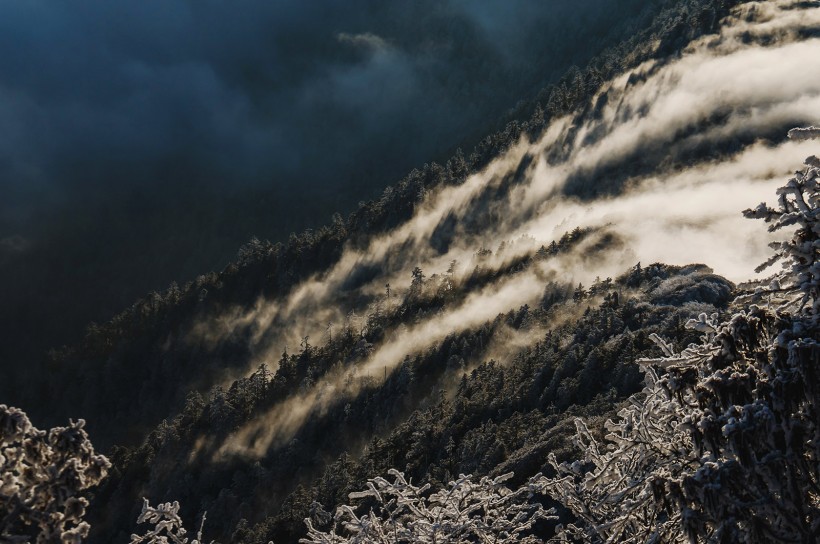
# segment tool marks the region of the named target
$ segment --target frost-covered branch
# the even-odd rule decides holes
[[[0,542],[19,543],[38,542],[80,543],[88,534],[90,527],[83,519],[88,502],[81,492],[100,483],[106,475],[111,463],[104,456],[96,454],[84,428],[85,420],[71,421],[67,427],[57,427],[47,431],[39,430],[33,426],[24,412],[16,408],[0,405]]]
[[[160,504],[156,507],[152,507],[147,499],[143,498],[143,507],[140,515],[137,520],[138,524],[147,523],[155,526],[143,535],[131,534],[131,544],[188,544],[187,531],[179,514],[180,506],[178,502]],[[202,530],[207,516],[203,515],[198,533],[195,539],[191,540],[189,544],[202,544]]]
[[[581,460],[558,464],[553,455],[548,458],[556,473],[555,477],[541,479],[548,493],[571,511],[582,524],[571,524],[559,531],[555,541],[600,541],[617,543],[680,542],[681,515],[663,503],[664,482],[677,477],[694,466],[695,462],[680,403],[668,395],[658,384],[659,380],[654,370],[645,368],[647,385],[642,394],[630,399],[630,404],[619,412],[618,419],[607,421],[605,442],[601,443],[594,438],[582,420],[576,420],[577,433],[576,443],[586,456]]]
[[[484,477],[476,482],[469,476],[462,475],[446,488],[430,493],[430,484],[419,487],[406,480],[403,473],[391,469],[392,482],[380,477],[369,480],[367,489],[350,495],[350,499],[370,499],[377,504],[366,514],[359,515],[353,506],[345,505],[338,508],[333,526],[328,533],[315,528],[310,519],[304,520],[308,527],[308,537],[300,540],[302,544],[415,543],[491,543],[504,544],[541,542],[528,533],[537,521],[551,516],[540,504],[531,502],[531,497],[542,489],[535,480],[512,492],[503,485],[512,475],[508,474],[494,478]]]
[[[746,217],[763,219],[770,224],[769,231],[776,231],[788,227],[797,227],[790,239],[772,244],[775,254],[756,270],[760,271],[780,260],[783,269],[768,288],[761,288],[757,294],[773,295],[778,304],[777,310],[801,313],[816,327],[820,306],[820,260],[818,256],[820,252],[820,160],[813,156],[805,160],[806,169],[800,171],[776,192],[779,196],[777,208],[771,208],[762,202],[757,208],[744,211]]]

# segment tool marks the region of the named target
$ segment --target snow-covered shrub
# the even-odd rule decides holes
[[[111,465],[104,455],[96,454],[84,428],[85,420],[71,421],[67,427],[57,427],[47,431],[36,429],[22,410],[0,404],[0,542],[19,543],[79,543],[87,536],[90,527],[83,519],[89,501],[80,494],[104,479]]]
[[[820,260],[818,256],[820,249],[820,160],[812,155],[805,160],[806,169],[799,172],[784,186],[777,190],[779,197],[777,208],[771,208],[762,203],[756,209],[743,212],[746,217],[763,219],[770,224],[769,231],[774,232],[784,228],[797,227],[795,233],[789,240],[773,243],[774,255],[756,270],[760,271],[780,260],[783,269],[777,274],[768,288],[761,289],[757,294],[765,294],[776,297],[770,305],[777,311],[786,311],[798,316],[809,326],[817,327],[820,310]],[[811,129],[817,132],[820,138],[820,129]]]
[[[725,322],[703,314],[686,325],[702,333],[702,342],[677,353],[660,338],[655,338],[665,357],[643,362],[648,377],[646,389],[609,424],[604,444],[597,442],[579,421],[578,441],[587,453],[583,462],[554,464],[557,476],[541,481],[547,491],[569,509],[579,522],[560,530],[557,541],[618,542],[789,542],[810,543],[820,541],[820,360],[818,302],[820,235],[818,183],[820,160],[810,156],[804,169],[781,188],[778,208],[760,207],[744,212],[747,217],[766,219],[772,232],[787,227],[797,227],[790,239],[772,245],[776,253],[762,268],[781,260],[783,268],[767,286],[736,300],[737,312]],[[813,131],[800,131],[798,137],[810,136]]]
[[[680,533],[680,513],[658,506],[657,483],[669,478],[674,478],[693,468],[695,460],[691,455],[691,442],[682,426],[680,406],[659,387],[657,374],[650,368],[646,368],[647,385],[642,395],[631,398],[629,406],[619,411],[619,420],[607,422],[606,443],[601,444],[592,435],[582,420],[576,420],[577,444],[585,454],[585,459],[559,464],[551,453],[548,460],[556,472],[554,477],[537,480],[546,492],[570,510],[581,523],[559,528],[558,541],[653,542],[676,542]]]
[[[188,544],[187,532],[179,515],[180,506],[178,502],[160,504],[156,507],[152,507],[148,500],[144,498],[142,511],[137,520],[138,524],[147,523],[154,526],[143,535],[131,534],[131,544]],[[207,516],[203,515],[197,537],[189,542],[191,544],[201,544],[202,530]]]
[[[477,481],[463,474],[446,488],[430,493],[430,484],[419,487],[407,481],[401,472],[390,470],[393,482],[380,477],[369,480],[367,490],[349,495],[351,499],[371,498],[377,505],[366,514],[358,515],[354,506],[345,505],[338,508],[330,533],[316,529],[310,519],[304,520],[308,527],[308,537],[300,540],[302,544],[415,543],[532,543],[541,541],[528,534],[536,521],[549,517],[550,512],[545,511],[540,504],[531,502],[530,497],[540,490],[535,486],[526,485],[512,492],[502,484],[512,476],[508,474],[494,478],[484,477]]]

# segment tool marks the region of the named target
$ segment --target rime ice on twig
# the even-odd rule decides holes
[[[780,260],[783,270],[776,274],[774,283],[760,291],[770,296],[777,302],[777,310],[801,314],[816,326],[820,307],[818,296],[820,289],[820,218],[820,162],[813,156],[806,161],[806,168],[798,173],[776,192],[779,196],[777,208],[771,208],[762,202],[757,208],[744,211],[745,217],[763,219],[770,224],[769,231],[773,232],[789,227],[798,227],[790,239],[772,244],[775,254],[756,270],[760,271]]]
[[[160,504],[153,508],[147,499],[143,498],[143,505],[142,510],[137,520],[137,524],[146,523],[155,525],[143,535],[131,534],[131,544],[188,544],[187,531],[179,514],[180,505],[177,501]],[[202,517],[196,538],[190,541],[190,544],[204,544],[202,537],[203,530],[207,516],[207,511]],[[209,544],[217,544],[214,540]]]
[[[334,526],[328,533],[315,528],[310,519],[304,520],[308,527],[308,537],[300,540],[301,544],[348,544],[381,543],[385,544],[494,542],[498,544],[535,543],[541,541],[528,534],[536,521],[550,517],[541,505],[530,501],[531,496],[540,490],[540,484],[535,480],[513,492],[502,484],[512,476],[507,474],[495,478],[483,477],[477,482],[470,477],[462,475],[446,488],[430,493],[430,484],[419,487],[406,480],[403,473],[391,469],[392,482],[380,477],[369,480],[367,490],[349,495],[351,499],[369,498],[376,501],[376,507],[360,517],[353,506],[344,505],[337,510]]]
[[[153,524],[154,528],[143,535],[131,534],[131,544],[188,544],[187,532],[179,515],[180,504],[176,501],[160,504],[156,507],[152,507],[147,499],[143,498],[143,507],[140,515],[137,520],[138,524],[144,523]],[[203,515],[201,526],[196,538],[190,541],[190,544],[201,544],[202,530],[205,520],[205,515]]]
[[[24,412],[15,408],[0,404],[0,542],[38,542],[80,543],[88,534],[90,527],[83,519],[88,502],[80,493],[104,480],[110,465],[104,456],[96,454],[84,429],[85,420],[71,421],[67,427],[58,427],[45,431],[34,428]]]

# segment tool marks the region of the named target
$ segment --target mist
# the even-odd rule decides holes
[[[703,262],[735,283],[755,277],[754,268],[768,258],[770,237],[764,225],[742,218],[742,210],[773,199],[774,191],[817,148],[811,141],[785,140],[787,127],[820,122],[820,39],[804,38],[800,30],[820,15],[820,6],[784,1],[769,4],[755,17],[755,6],[745,6],[726,22],[721,34],[694,42],[680,58],[666,63],[650,62],[604,85],[592,103],[606,101],[598,111],[555,120],[535,142],[524,139],[460,186],[443,188],[429,195],[409,222],[372,240],[367,249],[347,249],[334,267],[297,286],[284,301],[260,300],[250,313],[238,311],[209,334],[226,334],[251,322],[273,346],[286,341],[285,334],[317,334],[329,322],[340,323],[348,312],[368,313],[367,301],[377,301],[386,282],[406,286],[413,266],[438,275],[453,261],[469,264],[476,250],[531,236],[533,243],[511,244],[506,252],[497,252],[481,266],[498,270],[516,256],[532,254],[535,248],[578,226],[600,232],[570,252],[471,293],[464,301],[415,326],[389,334],[364,361],[271,409],[266,416],[255,419],[223,445],[219,454],[263,455],[270,446],[288,441],[305,418],[356,392],[339,384],[357,383],[352,378],[389,373],[408,356],[433,346],[446,336],[474,327],[503,312],[535,301],[546,282],[556,278],[567,283],[589,283],[595,277],[616,277],[640,261],[683,265]],[[483,228],[472,227],[476,215],[484,218],[480,195],[497,189],[512,176],[519,178],[494,205],[496,221],[479,221]],[[445,251],[430,242],[440,224],[454,217],[459,219]],[[352,297],[346,282],[361,266],[380,270],[376,278],[353,289],[360,297]],[[614,236],[619,243],[600,246],[601,233]],[[365,300],[363,307],[344,306],[348,300]],[[638,169],[628,164],[638,155],[644,158]],[[746,38],[749,34],[765,40],[766,47]],[[749,135],[775,133],[772,139]]]
[[[89,321],[105,321],[142,295],[226,266],[250,237],[282,241],[291,233],[325,224],[335,211],[345,215],[414,168],[435,160],[446,160],[459,146],[467,150],[506,119],[521,100],[527,100],[575,64],[582,65],[606,44],[617,43],[663,2],[590,0],[533,5],[528,2],[423,2],[395,4],[363,0],[355,2],[224,2],[149,1],[138,4],[84,0],[68,7],[58,2],[4,3],[0,10],[0,123],[5,128],[0,148],[0,322],[9,339],[0,350],[0,360],[34,359],[49,348],[77,340]]]

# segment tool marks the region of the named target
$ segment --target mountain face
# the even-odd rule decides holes
[[[788,128],[820,121],[820,5],[814,2],[725,2],[703,0],[673,3],[630,40],[568,74],[535,104],[530,120],[510,123],[471,152],[417,170],[348,217],[278,244],[252,239],[228,268],[141,300],[110,322],[90,328],[83,342],[52,354],[40,394],[55,401],[29,411],[83,417],[96,446],[111,454],[112,473],[96,494],[89,515],[93,542],[127,541],[144,495],[154,501],[179,500],[186,520],[208,511],[206,533],[225,543],[295,542],[305,534],[304,520],[332,511],[368,480],[396,467],[415,481],[440,487],[459,474],[498,475],[512,471],[515,484],[545,470],[549,452],[561,460],[574,458],[572,418],[582,415],[595,429],[641,387],[643,377],[633,361],[658,355],[654,333],[681,348],[699,337],[683,326],[691,317],[722,313],[768,252],[769,235],[738,213],[768,199],[780,181],[814,150],[810,141],[784,140]],[[556,522],[544,521],[536,532],[549,536]]]
[[[208,508],[210,531],[224,540],[243,542],[295,542],[302,534],[314,500],[330,511],[367,479],[397,466],[414,480],[440,485],[458,474],[492,474],[513,471],[520,480],[539,471],[549,452],[570,455],[573,416],[602,417],[622,398],[639,390],[642,378],[636,366],[624,362],[656,353],[649,334],[661,332],[683,346],[697,338],[682,326],[693,314],[721,312],[734,291],[734,285],[703,267],[637,266],[623,277],[598,280],[585,287],[542,278],[532,306],[524,304],[487,319],[466,317],[484,309],[470,304],[469,285],[488,281],[479,263],[473,273],[463,276],[433,275],[403,297],[384,302],[360,324],[353,319],[316,347],[308,342],[294,354],[284,353],[267,366],[225,388],[217,387],[206,397],[191,393],[184,408],[175,418],[163,421],[137,449],[116,449],[112,459],[117,470],[96,497],[111,518],[92,521],[102,540],[122,539],[139,510],[138,493]],[[504,272],[507,281],[523,281],[532,271],[573,251],[571,240],[535,256]],[[396,344],[440,328],[440,339],[425,346],[420,339],[408,346]],[[396,359],[376,358],[388,348]],[[441,321],[454,319],[458,326],[446,329]],[[586,252],[601,239],[578,245]]]
[[[548,4],[519,0],[506,1],[423,0],[401,4],[367,0],[309,3],[293,0],[249,0],[240,13],[227,3],[149,0],[137,7],[126,1],[86,0],[77,10],[66,10],[57,2],[4,4],[0,10],[0,94],[5,136],[0,143],[0,238],[0,371],[11,375],[0,384],[0,396],[16,402],[31,373],[24,371],[49,349],[76,342],[89,322],[105,322],[144,294],[225,266],[235,258],[237,248],[254,235],[275,240],[325,223],[335,211],[346,214],[424,161],[445,161],[458,147],[468,149],[509,120],[529,116],[540,88],[557,82],[571,65],[585,66],[597,53],[633,35],[674,0],[558,0]]]

